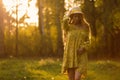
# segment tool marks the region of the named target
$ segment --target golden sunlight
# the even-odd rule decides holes
[[[7,12],[9,12],[9,15],[13,17],[13,18],[17,18],[15,17],[18,16],[18,20],[25,14],[27,14],[29,18],[24,21],[30,24],[34,24],[37,25],[38,23],[38,10],[36,6],[36,0],[31,0],[28,4],[28,0],[3,0],[3,3]],[[17,8],[18,10],[18,15],[15,15],[17,14],[13,12],[17,12],[16,11]],[[28,6],[29,3],[30,6]],[[18,8],[17,7],[18,5]]]
[[[81,6],[81,4],[85,1],[83,0],[77,0],[79,1],[71,0],[65,0],[65,9],[68,10],[72,8],[72,7]]]

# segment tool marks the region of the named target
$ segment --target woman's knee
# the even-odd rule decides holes
[[[81,78],[81,73],[77,71],[75,73],[75,80],[80,80]]]

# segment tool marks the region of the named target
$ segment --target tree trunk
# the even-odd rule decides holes
[[[3,21],[4,20],[0,21],[0,56],[4,54],[4,33],[3,27],[2,23],[3,25]],[[0,16],[0,18],[1,18],[1,17]]]
[[[45,56],[46,52],[46,45],[45,47],[46,43],[46,40],[45,35],[46,35],[44,31],[44,23],[43,19],[44,19],[43,13],[43,9],[44,5],[42,4],[44,4],[43,0],[37,0],[38,2],[38,19],[39,23],[38,21],[38,26],[40,34],[40,42],[39,55],[41,56]]]
[[[56,23],[58,35],[57,38],[57,53],[59,57],[62,56],[63,52],[63,43],[62,40],[63,42],[62,37],[62,33],[61,22],[60,24],[61,20],[60,22],[61,18],[62,16],[63,18],[63,14],[61,13],[64,13],[64,0],[59,0],[61,1],[57,0],[56,3],[56,8],[55,8],[57,12],[56,13],[56,22],[55,20]],[[59,6],[62,5],[62,7]],[[60,11],[62,12],[59,12]]]
[[[2,4],[2,0],[0,0],[0,56],[3,56],[4,54],[4,21],[3,23],[4,19],[4,12]]]
[[[89,23],[90,24],[92,37],[96,38],[95,37],[97,36],[96,25],[96,18],[97,20],[96,15],[95,2],[94,0],[89,1],[91,0],[84,0],[84,10],[83,10],[86,15],[84,16],[88,19],[87,20]]]
[[[38,27],[41,35],[44,34],[44,28],[43,15],[42,10],[43,12],[43,4],[42,0],[38,0],[38,9],[39,9],[38,13],[39,19],[38,18],[39,23],[38,21]]]
[[[47,42],[46,48],[47,48],[46,52],[48,55],[49,56],[53,56],[53,45],[50,33],[50,29],[51,25],[49,24],[50,20],[50,16],[48,8],[46,10],[46,17],[45,15],[46,19],[46,26],[45,26],[47,30],[46,34],[47,38],[46,36]]]

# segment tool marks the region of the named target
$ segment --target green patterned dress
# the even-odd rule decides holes
[[[84,51],[86,52],[80,54],[76,52],[78,51],[77,50],[83,47],[87,49],[88,45],[88,39],[89,41],[88,37],[88,33],[89,33],[87,29],[83,28],[79,28],[79,26],[71,25],[69,25],[69,27],[68,32],[66,37],[67,37],[66,43],[64,51],[63,61],[62,70],[63,74],[68,68],[75,68],[81,73],[86,73],[87,69],[87,63],[88,59],[87,58],[87,51]]]

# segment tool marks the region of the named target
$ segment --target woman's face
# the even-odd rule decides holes
[[[72,14],[70,17],[72,25],[73,24],[77,24],[75,25],[81,24],[82,18],[82,14],[76,13],[77,14]]]

